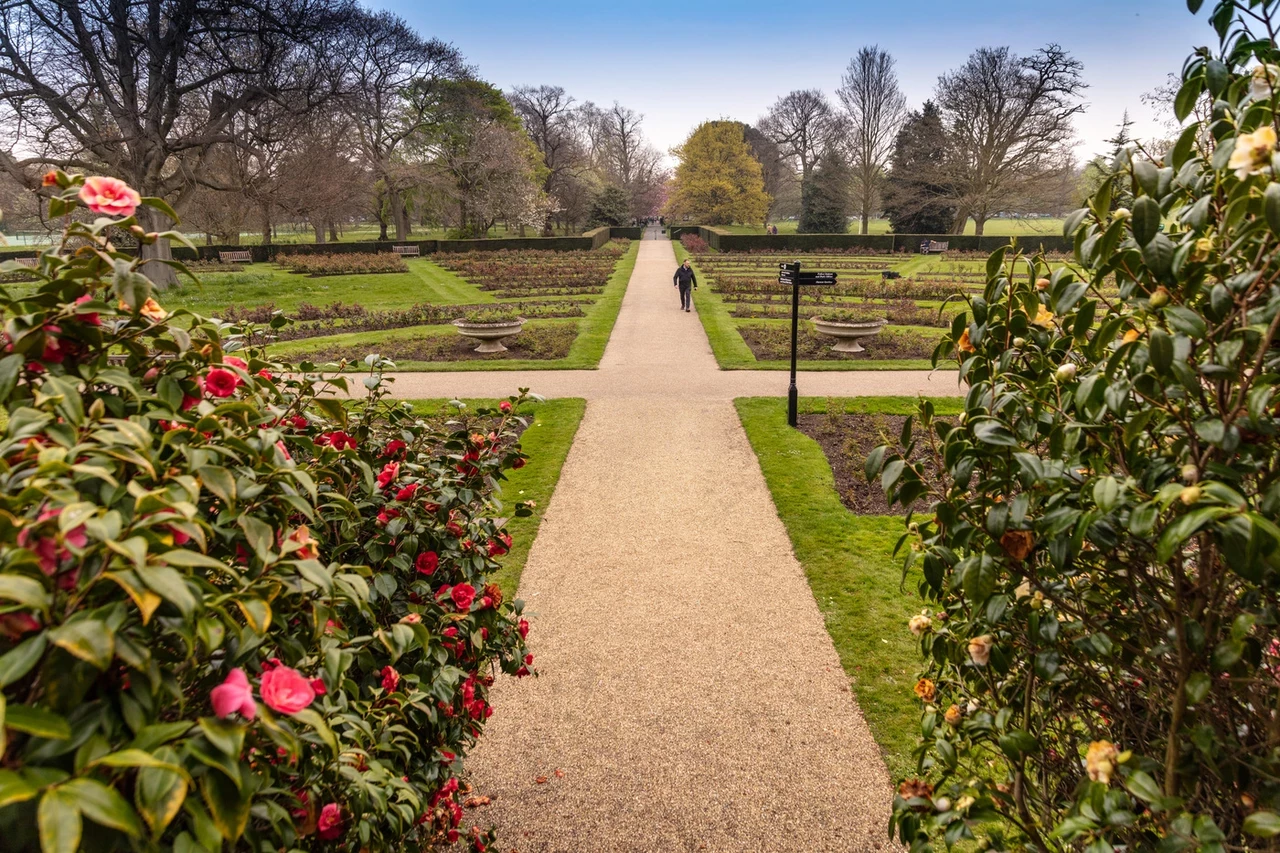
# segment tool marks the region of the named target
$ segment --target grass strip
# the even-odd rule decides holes
[[[842,504],[836,492],[832,470],[819,444],[786,424],[786,400],[767,398],[740,398],[734,402],[797,557],[801,563],[858,702],[885,759],[891,779],[913,773],[912,750],[918,740],[920,705],[911,690],[921,663],[918,645],[906,628],[908,619],[923,607],[915,590],[920,576],[915,570],[903,581],[900,561],[892,552],[905,527],[900,517],[854,515]],[[826,413],[832,404],[849,412],[911,414],[916,408],[915,397],[800,399],[801,413]],[[959,411],[959,400],[935,399],[940,412]]]

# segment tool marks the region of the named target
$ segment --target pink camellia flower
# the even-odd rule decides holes
[[[35,553],[44,573],[51,576],[58,572],[63,562],[71,558],[71,552],[64,546],[69,545],[77,549],[83,549],[88,541],[84,526],[80,525],[62,535],[62,544],[60,545],[55,534],[40,536],[37,540],[32,528],[45,522],[58,518],[62,512],[62,508],[43,510],[32,526],[25,527],[18,532],[17,543],[20,547],[27,548]]]
[[[512,409],[511,402],[503,400],[499,405],[500,410],[504,413],[509,413]]]
[[[399,621],[404,624],[420,624],[422,620],[421,615],[415,612],[411,612],[402,617]]]
[[[432,551],[419,553],[415,561],[415,565],[418,572],[425,575],[430,575],[437,569],[439,560],[437,552]]]
[[[32,631],[38,630],[42,627],[42,623],[36,616],[26,612],[16,612],[0,616],[0,636],[16,641],[24,635]]]
[[[247,719],[254,719],[256,712],[256,706],[248,680],[243,669],[237,668],[230,672],[224,682],[211,690],[210,699],[215,715],[223,719],[237,711]]]
[[[394,692],[399,683],[400,677],[399,673],[391,666],[384,666],[380,673],[381,677],[381,684],[384,690],[389,693]]]
[[[322,806],[317,822],[317,830],[320,838],[324,840],[335,840],[343,834],[343,820],[341,806],[332,802]]]
[[[454,603],[460,612],[468,610],[473,602],[476,594],[474,588],[469,584],[465,583],[461,583],[452,588],[450,595]]]
[[[238,357],[224,355],[223,359],[223,363],[230,366],[247,370],[248,366],[246,361]]]
[[[92,176],[87,178],[79,192],[79,199],[93,212],[113,216],[127,217],[132,215],[141,202],[140,194],[119,179],[103,176]]]
[[[386,464],[376,478],[379,486],[384,489],[388,488],[395,480],[398,476],[399,466],[399,462],[392,462]]]
[[[317,696],[321,696],[327,694],[327,689],[322,678],[315,678],[310,681],[311,687]]]
[[[396,494],[395,499],[401,502],[407,502],[412,501],[419,487],[418,483],[412,483],[399,490]]]
[[[318,555],[318,542],[311,536],[308,525],[301,525],[287,536],[285,541],[298,543],[299,547],[294,553],[296,559],[316,559]]]
[[[240,382],[239,378],[233,372],[220,368],[214,368],[209,371],[204,380],[204,390],[212,396],[223,398],[231,396]]]
[[[293,714],[306,708],[314,701],[316,694],[308,679],[302,676],[298,671],[287,666],[277,666],[262,674],[260,685],[260,693],[263,701],[272,709],[285,714]]]

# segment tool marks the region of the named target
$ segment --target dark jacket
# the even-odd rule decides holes
[[[674,284],[681,287],[687,287],[691,285],[696,288],[696,277],[692,268],[681,265],[677,270],[673,278]]]

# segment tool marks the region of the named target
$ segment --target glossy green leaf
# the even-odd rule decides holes
[[[70,780],[60,787],[62,791],[74,797],[77,806],[84,816],[97,824],[118,830],[132,837],[139,837],[142,833],[142,826],[134,810],[116,790],[90,778],[82,777]]]
[[[65,718],[51,710],[36,707],[8,704],[5,710],[5,727],[36,736],[56,740],[65,740],[71,738],[71,728]]]
[[[74,853],[79,849],[82,833],[82,819],[75,795],[58,788],[50,788],[41,799],[37,813],[38,827],[42,853]]]
[[[100,670],[106,670],[114,655],[114,632],[102,621],[95,619],[83,619],[75,622],[67,623],[49,631],[48,636],[51,642],[78,658],[92,664]]]

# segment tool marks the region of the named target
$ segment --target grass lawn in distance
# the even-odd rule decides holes
[[[428,260],[407,258],[408,272],[314,277],[293,273],[273,264],[262,263],[247,265],[241,273],[197,272],[198,284],[185,277],[180,278],[179,285],[156,295],[164,306],[171,309],[182,307],[206,315],[217,316],[229,306],[244,308],[271,304],[286,312],[294,311],[303,302],[321,306],[336,302],[357,303],[371,310],[403,309],[422,303],[445,305],[496,302],[493,296]]]
[[[533,500],[536,505],[531,516],[511,519],[506,526],[512,538],[512,549],[500,561],[502,568],[492,577],[508,598],[515,596],[528,554],[557,483],[564,463],[585,411],[585,400],[577,397],[525,403],[516,412],[528,419],[529,424],[521,437],[522,448],[530,458],[525,467],[507,473],[498,496],[506,508],[518,501]],[[448,400],[412,400],[415,411],[425,415],[435,414],[448,404]],[[464,400],[468,406],[496,406],[497,400]]]
[[[984,234],[988,236],[1061,235],[1064,222],[1061,218],[1031,219],[1001,219],[990,219],[985,223]],[[727,225],[716,227],[734,234],[764,234],[763,225]],[[869,234],[876,235],[890,233],[891,227],[887,219],[872,219],[869,223]],[[779,234],[797,234],[798,220],[782,220],[769,223],[778,226]],[[965,234],[972,235],[976,233],[976,225],[971,218],[966,225]],[[855,234],[860,233],[861,225],[860,221],[851,222],[848,233]]]
[[[530,320],[526,328],[536,328],[542,325],[577,324],[578,334],[565,357],[554,359],[523,359],[436,361],[397,360],[397,369],[406,371],[533,370],[597,369],[619,312],[624,294],[638,255],[639,241],[633,241],[626,253],[620,257],[604,290],[585,310],[585,317],[569,319]],[[355,346],[367,347],[370,352],[377,351],[378,342],[432,335],[457,335],[456,329],[448,325],[432,325],[379,331],[336,334],[274,344],[269,351],[271,355],[298,361],[321,349]],[[469,302],[496,301],[491,295],[427,261],[419,260],[410,264],[426,264],[447,278],[440,283],[440,287],[468,288],[473,293],[487,298],[461,298],[441,304],[464,304]],[[379,276],[361,276],[350,278],[371,279]],[[408,307],[418,298],[398,307]],[[391,274],[402,279],[405,274]]]
[[[797,558],[799,559],[860,707],[883,754],[892,780],[915,773],[911,753],[919,735],[920,703],[911,691],[923,663],[917,642],[907,630],[908,619],[924,607],[917,594],[918,570],[903,580],[900,560],[891,553],[905,526],[900,517],[856,515],[845,507],[836,492],[831,468],[819,444],[786,424],[786,400],[767,398],[741,398],[735,404]],[[915,411],[916,399],[901,397],[843,399],[834,401],[847,411],[909,414]],[[825,413],[828,400],[801,398],[801,413]],[[959,412],[960,400],[935,399],[939,413]]]

